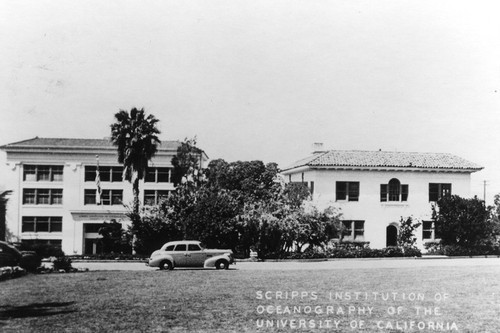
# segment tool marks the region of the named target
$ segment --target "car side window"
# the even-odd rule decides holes
[[[186,244],[178,244],[175,248],[174,252],[175,251],[186,251]]]
[[[175,246],[176,245],[170,245],[166,247],[165,251],[173,251]]]
[[[201,251],[201,249],[199,245],[195,244],[189,244],[188,247],[188,251]]]

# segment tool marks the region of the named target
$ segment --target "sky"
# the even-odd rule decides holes
[[[36,137],[104,138],[110,136],[110,125],[116,112],[138,106],[160,119],[161,139],[179,140],[195,137],[211,159],[276,161],[282,168],[310,154],[313,142],[322,142],[325,149],[406,151],[453,153],[485,167],[471,177],[472,193],[482,198],[485,180],[487,203],[500,191],[500,1],[390,0],[280,0],[94,1],[36,0],[16,1],[0,1],[0,117],[0,145]]]

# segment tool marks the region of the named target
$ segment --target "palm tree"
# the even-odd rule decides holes
[[[139,109],[134,108],[129,112],[122,110],[115,114],[116,122],[111,125],[111,141],[117,147],[118,157],[118,162],[124,165],[123,178],[132,183],[134,199],[133,208],[133,214],[137,217],[139,213],[139,181],[144,178],[148,163],[157,152],[158,146],[161,143],[157,135],[161,133],[155,125],[160,121],[151,114],[146,116],[144,109]],[[132,223],[137,222],[132,219]]]
[[[5,241],[6,231],[6,208],[8,200],[7,196],[11,194],[13,192],[9,190],[1,193],[0,194],[0,241]]]

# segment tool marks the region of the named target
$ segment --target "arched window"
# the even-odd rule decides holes
[[[407,201],[408,199],[409,188],[407,184],[402,185],[398,179],[394,178],[389,181],[389,184],[381,184],[381,188],[380,192],[381,202],[394,201],[398,202],[401,201]]]
[[[401,184],[399,180],[395,178],[394,178],[390,180],[388,186],[388,201],[400,201]]]

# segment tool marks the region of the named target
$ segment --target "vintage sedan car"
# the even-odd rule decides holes
[[[233,252],[228,249],[205,249],[199,241],[192,241],[184,240],[182,241],[175,241],[169,242],[163,245],[162,248],[153,252],[146,264],[151,267],[158,267],[162,270],[164,269],[171,270],[175,267],[214,267],[217,269],[228,269],[230,264],[234,264]]]

